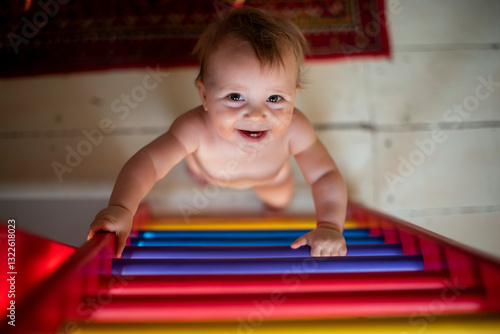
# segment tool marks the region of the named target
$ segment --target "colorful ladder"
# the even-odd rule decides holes
[[[135,219],[135,230],[121,259],[110,259],[114,245],[113,235],[103,232],[78,249],[62,267],[36,289],[19,311],[27,319],[16,329],[22,332],[105,333],[277,333],[329,333],[333,331],[360,333],[418,333],[423,332],[500,333],[500,261],[402,221],[350,202],[344,237],[348,245],[347,257],[323,258],[309,258],[307,247],[292,251],[288,246],[295,238],[315,226],[311,219],[212,221],[149,221],[147,206],[142,206]]]

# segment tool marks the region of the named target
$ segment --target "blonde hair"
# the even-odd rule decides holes
[[[234,38],[244,42],[248,42],[254,51],[257,58],[263,66],[269,65],[273,66],[280,65],[285,65],[281,54],[290,49],[293,53],[298,64],[297,73],[297,85],[300,85],[301,79],[302,65],[304,58],[304,50],[307,48],[305,39],[298,27],[289,20],[278,16],[268,14],[260,9],[248,7],[234,8],[225,13],[223,17],[209,25],[200,37],[193,51],[198,57],[200,61],[200,71],[197,78],[202,81],[206,76],[206,71],[209,57],[216,52],[217,48],[228,38]]]

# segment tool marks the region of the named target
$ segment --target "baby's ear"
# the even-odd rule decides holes
[[[206,100],[206,89],[204,84],[202,80],[198,78],[196,81],[196,86],[202,103],[205,104]]]

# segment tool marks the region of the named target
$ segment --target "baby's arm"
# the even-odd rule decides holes
[[[317,219],[317,227],[312,231],[299,238],[290,246],[294,249],[305,245],[311,246],[311,256],[326,256],[345,255],[347,251],[342,233],[345,220],[347,204],[347,191],[341,175],[335,163],[324,146],[317,138],[311,125],[303,114],[297,111],[290,130],[293,131],[290,142],[290,149],[307,182],[311,185],[313,199],[315,204]]]
[[[189,124],[189,116],[180,117],[171,127],[169,131],[140,150],[122,168],[117,179],[107,208],[99,212],[90,226],[87,239],[91,238],[95,233],[102,230],[116,233],[115,257],[120,257],[125,246],[127,238],[131,230],[133,217],[141,201],[158,180],[162,178],[189,153],[196,149],[196,131],[188,136],[193,123]]]

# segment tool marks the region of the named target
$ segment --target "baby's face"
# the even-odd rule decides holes
[[[262,66],[249,45],[235,39],[224,42],[210,58],[204,82],[198,81],[198,88],[211,124],[217,135],[248,153],[253,153],[261,149],[271,141],[282,137],[290,125],[293,113],[297,86],[297,64],[292,52],[282,55],[285,65],[267,66]]]

